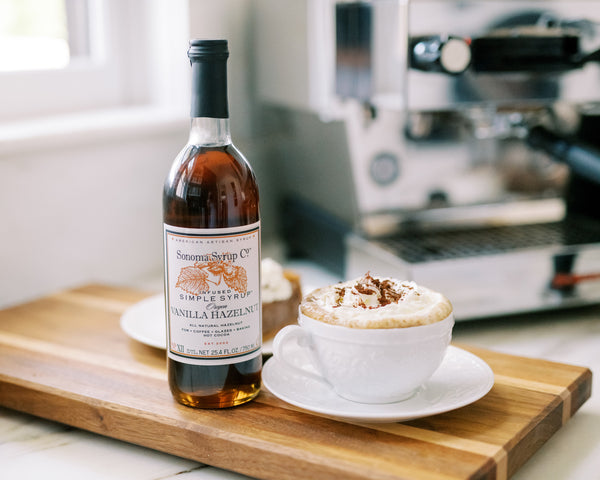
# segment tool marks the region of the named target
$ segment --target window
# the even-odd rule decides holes
[[[148,37],[147,25],[143,0],[0,0],[0,118],[0,122],[20,120],[33,117],[137,104],[147,101],[150,87],[144,79],[148,62],[143,58],[144,42]]]
[[[86,18],[87,2],[76,2],[65,0],[46,0],[35,5],[33,0],[0,0],[0,72],[12,71],[58,69],[67,67],[71,61],[82,56],[89,56],[89,25]]]

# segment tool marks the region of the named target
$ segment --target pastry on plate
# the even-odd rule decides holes
[[[299,275],[291,270],[285,269],[278,263],[269,257],[262,260],[261,285],[263,336],[263,341],[267,341],[273,338],[282,327],[297,322],[299,304],[302,298],[300,279]]]

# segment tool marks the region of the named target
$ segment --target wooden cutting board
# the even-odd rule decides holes
[[[473,404],[448,413],[405,423],[375,424],[354,424],[327,418],[290,406],[265,390],[254,401],[239,407],[223,410],[196,410],[181,406],[173,401],[167,385],[164,352],[139,343],[127,337],[119,327],[120,316],[125,309],[149,294],[133,290],[94,285],[60,293],[0,312],[0,405],[101,434],[262,479],[280,480],[305,478],[318,479],[504,479],[509,477],[582,406],[591,394],[591,372],[585,368],[534,359],[517,357],[460,345],[486,361],[495,372],[495,384],[489,394]]]

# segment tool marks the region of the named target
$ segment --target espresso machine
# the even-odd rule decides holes
[[[258,96],[285,131],[280,150],[274,153],[281,196],[283,233],[291,254],[310,258],[348,279],[368,272],[412,280],[445,293],[452,301],[458,321],[600,303],[600,1],[446,0],[258,0],[255,29]]]

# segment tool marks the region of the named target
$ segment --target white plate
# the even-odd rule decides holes
[[[166,349],[166,331],[164,294],[158,294],[147,298],[133,305],[126,310],[121,317],[120,324],[123,331],[132,338],[140,342],[153,347],[161,349]],[[263,343],[263,354],[267,355],[272,353],[272,339]]]
[[[292,371],[274,357],[270,358],[263,367],[262,378],[264,386],[276,396],[293,405],[324,415],[362,422],[391,422],[406,421],[450,411],[472,403],[486,395],[494,384],[494,375],[489,366],[477,356],[451,345],[442,364],[430,379],[410,398],[401,402],[386,404],[368,404],[353,402],[340,397],[325,383],[304,375],[300,372]],[[295,363],[309,362],[299,350],[295,355]]]
[[[166,345],[165,303],[163,294],[157,294],[141,301],[128,308],[122,315],[120,323],[122,330],[133,339],[156,348],[165,349]]]

